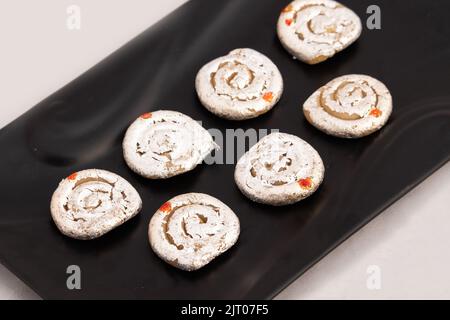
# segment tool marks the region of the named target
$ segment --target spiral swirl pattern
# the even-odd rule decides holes
[[[359,38],[362,30],[362,25],[360,19],[353,11],[334,1],[328,0],[296,0],[286,7],[281,14],[278,23],[278,35],[284,47],[292,54],[299,59],[310,64],[317,64],[329,58],[350,45]]]
[[[383,127],[390,117],[392,110],[392,98],[386,86],[379,81],[371,77],[364,75],[347,75],[335,79],[314,93],[305,103],[303,108],[305,116],[309,122],[319,129],[331,135],[340,137],[353,138],[365,136]]]
[[[270,110],[280,100],[283,89],[283,82],[282,77],[278,69],[270,59],[255,50],[249,49],[236,49],[224,57],[219,58],[205,65],[199,72],[196,79],[196,89],[200,100],[205,107],[211,112],[223,118],[234,120],[242,120],[256,117]]]
[[[156,112],[144,114],[133,123],[127,131],[123,144],[124,157],[129,167],[138,174],[150,179],[164,179],[178,175],[194,169],[197,165],[201,163],[210,152],[217,147],[214,142],[210,134],[199,124],[189,117],[181,113],[172,111],[156,111]]]
[[[240,231],[239,220],[232,210],[216,198],[203,194],[190,193],[178,196],[165,203],[153,216],[149,225],[149,238],[152,249],[161,259],[174,266],[183,270],[192,271],[201,268],[234,245],[238,238]]]
[[[71,175],[60,183],[52,198],[51,205],[51,211],[54,222],[62,233],[70,237],[84,240],[97,238],[117,227],[138,214],[141,208],[142,202],[136,190],[125,180],[116,174],[102,170],[93,169],[79,172]]]
[[[301,139],[292,135],[281,133],[273,133],[263,138],[244,155],[238,162],[235,172],[235,181],[240,190],[249,198],[254,201],[266,204],[275,205],[285,205],[300,201],[315,192],[323,180],[324,172],[324,168],[323,163],[318,153],[307,143]]]

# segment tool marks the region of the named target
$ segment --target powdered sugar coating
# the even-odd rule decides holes
[[[388,120],[392,112],[392,97],[389,91],[383,83],[369,76],[363,75],[347,75],[337,78],[315,92],[304,104],[303,109],[306,119],[314,126],[320,130],[330,135],[346,138],[356,138],[368,135],[378,130],[384,126]]]
[[[239,237],[240,229],[239,219],[229,207],[217,199],[205,194],[193,193],[176,196],[163,205],[153,216],[149,225],[149,241],[154,252],[162,259],[168,263],[182,270],[192,271],[202,268],[218,256],[233,246]]]
[[[261,203],[279,206],[295,203],[309,196],[314,193],[322,182],[324,177],[324,166],[321,158],[315,149],[303,140],[293,135],[282,133],[273,133],[263,138],[244,155],[238,162],[235,171],[235,181],[242,193],[252,200]]]
[[[202,67],[198,73],[196,79],[196,87],[197,93],[202,104],[211,112],[223,118],[234,120],[243,120],[256,117],[271,110],[280,99],[283,91],[283,80],[280,72],[273,62],[268,58],[262,54],[252,49],[237,49],[232,51],[226,56],[218,58]]]
[[[172,111],[156,111],[144,115],[138,118],[128,129],[123,142],[123,151],[125,160],[128,165],[133,171],[142,176],[151,179],[163,179],[172,177],[194,169],[197,165],[201,163],[211,151],[217,147],[213,140],[212,136],[198,123],[191,118],[181,113]]]
[[[115,174],[104,170],[92,169],[78,172],[73,174],[66,179],[62,180],[52,197],[51,204],[51,211],[52,217],[59,230],[65,235],[76,239],[85,240],[94,239],[101,236],[124,223],[139,213],[142,206],[142,202],[138,193],[126,180]]]
[[[346,48],[358,39],[362,31],[362,26],[360,18],[351,10],[336,1],[326,0],[295,0],[283,10],[278,21],[277,29],[279,38],[286,50],[299,59],[310,64],[316,64],[326,60]]]

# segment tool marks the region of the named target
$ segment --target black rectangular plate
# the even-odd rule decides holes
[[[382,9],[382,29],[371,31],[365,28],[358,42],[329,61],[315,66],[309,66],[294,60],[284,51],[276,37],[275,27],[279,12],[288,2],[269,0],[193,0],[180,8],[80,77],[42,102],[0,131],[1,200],[0,205],[0,260],[44,298],[271,298],[344,240],[447,161],[450,156],[450,25],[448,21],[450,2],[446,0],[401,0],[375,1]],[[217,128],[223,132],[228,128],[270,128],[297,135],[312,144],[322,156],[326,165],[326,180],[317,193],[301,203],[276,209],[251,202],[240,193],[233,181],[234,165],[202,165],[190,173],[164,181],[147,181],[132,173],[123,162],[121,143],[126,127],[141,113],[162,108],[177,110],[203,122],[205,128]],[[147,228],[150,217],[161,204],[173,196],[189,192],[204,192],[219,198],[230,206],[241,218],[242,232],[238,245],[200,271],[191,273],[182,272],[162,262],[151,252],[147,239]],[[143,198],[144,206],[140,216],[98,240],[82,242],[66,238],[59,233],[50,218],[49,200],[60,179],[73,172],[88,168],[102,168],[118,173],[134,185]],[[194,88],[195,74],[203,64],[238,47],[251,47],[267,55],[279,66],[285,81],[285,90],[282,100],[271,112],[254,120],[239,122],[224,121],[207,112],[199,103]],[[308,125],[301,112],[301,105],[312,92],[335,77],[352,73],[368,74],[384,81],[394,95],[395,108],[389,124],[380,132],[359,140],[344,140],[327,136]],[[75,264],[82,269],[82,291],[66,289],[66,267]],[[342,2],[354,9],[365,22],[367,8],[374,0],[351,0]]]

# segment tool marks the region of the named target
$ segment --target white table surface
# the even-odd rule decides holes
[[[450,163],[437,172],[336,249],[280,294],[278,299],[392,299],[396,298],[415,299],[450,299],[450,253],[448,249],[450,242],[450,212],[449,208],[450,184]],[[186,0],[41,0],[37,1],[23,0],[2,0],[0,4],[0,89],[0,127],[6,125],[41,100],[75,78]],[[0,299],[38,299],[37,295],[0,264]],[[69,31],[66,26],[66,8],[72,4],[80,5],[82,27],[80,31]],[[368,268],[375,265],[379,268],[381,289],[368,289],[367,282],[369,277]]]

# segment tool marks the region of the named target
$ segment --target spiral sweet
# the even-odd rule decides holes
[[[378,130],[384,126],[388,120],[392,112],[392,98],[390,92],[383,83],[371,77],[364,75],[347,75],[335,79],[314,93],[304,104],[303,109],[306,118],[313,126],[326,133],[334,136],[346,138],[356,138],[368,135]]]
[[[194,169],[197,165],[201,163],[211,151],[217,147],[213,140],[212,136],[198,123],[191,118],[181,113],[172,111],[157,111],[142,115],[128,129],[123,142],[123,149],[125,161],[133,171],[142,176],[151,179],[163,179],[172,177]]]
[[[235,182],[242,193],[250,199],[256,202],[277,206],[291,204],[299,201],[309,196],[317,190],[324,177],[324,166],[321,158],[315,149],[303,140],[293,135],[282,133],[272,133],[262,139],[245,154],[238,162],[235,171]]]
[[[279,38],[286,50],[299,59],[309,64],[316,64],[326,60],[346,48],[358,39],[362,30],[362,26],[360,18],[351,10],[337,2],[329,0],[296,0],[287,6],[282,12],[279,19],[277,29]]]
[[[76,239],[85,240],[94,239],[101,236],[124,223],[139,213],[141,209],[142,203],[141,199],[138,193],[126,180],[115,174],[104,170],[92,169],[78,172],[72,174],[61,182],[52,197],[51,204],[51,212],[53,220],[60,231],[65,235]]]
[[[191,193],[175,197],[162,205],[152,218],[149,225],[149,241],[154,252],[162,259],[168,263],[182,270],[193,271],[201,268],[209,263],[215,258],[233,246],[239,237],[240,229],[239,220],[230,208],[217,199],[205,194]]]
[[[226,56],[217,59],[205,65],[198,73],[196,80],[196,87],[197,93],[202,104],[211,112],[223,118],[234,120],[242,120],[256,117],[267,112],[274,107],[281,97],[283,89],[283,80],[279,70],[271,60],[262,54],[252,49],[235,49]]]

